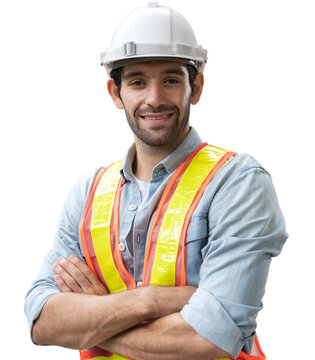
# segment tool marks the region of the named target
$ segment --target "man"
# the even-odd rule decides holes
[[[264,358],[255,334],[257,313],[260,309],[271,257],[279,254],[286,239],[285,225],[269,174],[250,156],[229,151],[203,143],[197,133],[189,124],[190,104],[197,104],[202,93],[204,79],[202,71],[206,60],[206,51],[197,45],[193,32],[186,20],[172,9],[150,2],[148,7],[137,9],[126,17],[115,32],[110,49],[102,57],[102,62],[110,75],[108,91],[117,107],[124,110],[135,141],[123,160],[82,179],[72,190],[62,212],[53,248],[48,254],[38,276],[27,295],[25,308],[33,340],[36,344],[52,344],[81,350],[81,359],[103,358],[160,359],[211,359],[226,358],[251,359]]]

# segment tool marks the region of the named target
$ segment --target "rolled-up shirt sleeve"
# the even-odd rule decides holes
[[[200,271],[200,280],[199,287],[186,306],[182,309],[181,314],[186,321],[202,336],[230,354],[235,358],[242,349],[251,343],[256,329],[256,318],[259,311],[262,307],[262,298],[264,294],[271,258],[279,254],[287,237],[284,219],[280,209],[270,175],[261,166],[248,166],[240,169],[230,176],[217,192],[212,201],[209,211],[209,237],[207,245],[202,249],[203,262]]]
[[[52,267],[59,255],[68,258],[72,253],[82,259],[82,251],[80,246],[79,231],[79,226],[84,208],[85,200],[89,190],[90,184],[94,175],[90,174],[78,182],[72,189],[67,198],[59,218],[57,229],[54,239],[52,248],[47,254],[37,276],[26,295],[24,308],[29,327],[31,332],[34,321],[38,318],[44,305],[49,298],[60,291],[54,280],[55,274]]]

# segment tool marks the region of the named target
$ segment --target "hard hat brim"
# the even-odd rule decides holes
[[[199,69],[202,62],[197,61],[195,60],[183,58],[175,56],[165,56],[155,55],[157,56],[139,57],[134,57],[126,59],[119,60],[108,64],[101,63],[101,65],[105,66],[105,67],[109,75],[111,71],[116,69],[122,67],[133,64],[154,61],[167,61],[178,62],[190,65],[194,67],[198,70]]]

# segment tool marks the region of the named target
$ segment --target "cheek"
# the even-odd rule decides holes
[[[185,90],[185,96],[184,94],[185,99],[185,103],[186,105],[188,101],[189,103],[192,95],[192,90],[189,82],[187,82]]]
[[[188,80],[181,84],[181,86],[176,89],[170,89],[170,91],[167,97],[170,100],[184,108],[186,107],[187,103],[190,103],[191,95],[191,88]]]
[[[177,98],[173,98],[174,103],[178,105],[177,106],[181,108],[182,110],[186,108],[187,104],[191,103],[190,102],[191,94],[190,88],[189,87],[189,91],[186,90],[179,93],[176,97]]]
[[[133,115],[138,108],[142,103],[141,98],[141,94],[138,93],[138,94],[127,92],[129,91],[121,91],[121,98],[123,102],[124,106],[124,107],[129,113]]]

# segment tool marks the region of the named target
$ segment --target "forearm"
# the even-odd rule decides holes
[[[195,289],[188,287],[185,289],[151,287],[147,287],[105,296],[97,296],[72,293],[62,293],[52,296],[44,306],[40,315],[33,327],[33,339],[35,343],[42,344],[57,345],[70,348],[79,349],[87,348],[95,345],[125,330],[133,327],[145,320],[153,319],[173,313],[180,310],[188,300]]]
[[[153,309],[151,310],[147,307],[145,302],[137,291],[129,291],[113,295],[99,296],[71,293],[62,293],[55,295],[49,299],[43,308],[40,316],[34,325],[32,334],[34,342],[38,344],[42,344],[57,345],[77,349],[81,349],[93,346],[99,342],[110,337],[135,325],[153,315]]]
[[[162,358],[166,360],[189,360],[193,359],[200,360],[209,360],[226,358],[230,358],[231,356],[201,336],[183,319],[179,313],[177,313],[158,319],[147,325],[128,330],[112,338],[107,340],[98,346],[110,351],[135,360],[158,360]]]

